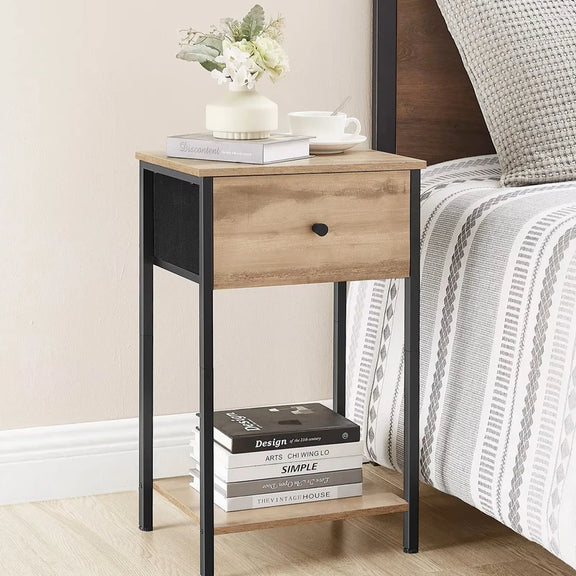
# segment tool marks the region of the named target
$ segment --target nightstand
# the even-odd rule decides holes
[[[152,497],[154,488],[200,522],[201,576],[214,574],[214,535],[309,522],[397,512],[404,512],[404,551],[412,553],[418,550],[419,394],[420,170],[426,164],[422,161],[376,151],[361,151],[268,165],[237,164],[168,158],[162,153],[136,153],[140,163],[140,446],[139,521],[141,530],[152,531]],[[229,513],[213,507],[213,290],[222,289],[334,282],[334,410],[345,415],[346,281],[406,277],[405,335],[405,438],[404,499],[382,489],[376,476],[367,471],[363,497]],[[154,264],[199,284],[200,354],[200,375],[201,495],[188,487],[188,477],[153,482],[153,270]]]

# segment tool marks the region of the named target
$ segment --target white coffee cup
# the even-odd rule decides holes
[[[337,140],[349,137],[358,136],[361,131],[361,124],[359,120],[355,118],[348,118],[346,114],[341,112],[334,115],[328,111],[305,111],[301,112],[293,112],[288,114],[291,133],[297,135],[304,135],[314,137],[325,140]],[[350,126],[354,129],[349,131]]]

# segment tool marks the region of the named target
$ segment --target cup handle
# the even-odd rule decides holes
[[[361,129],[361,124],[360,122],[357,118],[351,117],[347,119],[345,127],[345,133],[350,134],[354,136],[356,136],[360,135]],[[348,132],[348,128],[352,125],[354,126],[354,131],[352,132]]]

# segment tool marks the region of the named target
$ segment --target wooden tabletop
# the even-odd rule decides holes
[[[136,158],[150,164],[174,170],[186,174],[199,177],[234,176],[331,173],[346,172],[371,172],[422,169],[426,166],[425,161],[372,150],[358,150],[335,155],[322,155],[300,160],[262,165],[170,158],[161,152],[136,152]]]

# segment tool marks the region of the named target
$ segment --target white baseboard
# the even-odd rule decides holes
[[[0,505],[135,490],[138,485],[138,419],[119,420],[4,431],[0,433]],[[189,444],[193,424],[192,414],[154,417],[154,474],[156,478],[184,475],[189,472]]]
[[[4,431],[0,432],[0,505],[136,490],[138,485],[138,419],[119,420]],[[159,478],[187,475],[190,466],[189,448],[193,427],[193,414],[187,414],[154,417],[154,477]],[[332,400],[321,402],[331,408]]]

